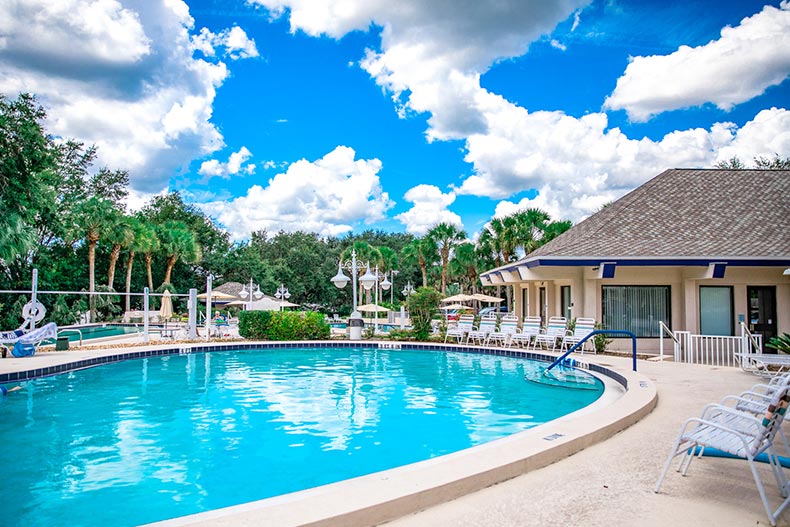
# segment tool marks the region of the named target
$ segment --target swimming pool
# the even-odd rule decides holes
[[[72,326],[64,326],[59,328],[58,336],[67,337],[72,342],[80,340],[80,335],[85,340],[139,333],[143,328],[134,325],[112,324],[96,324],[92,325]]]
[[[133,525],[259,499],[445,454],[523,430],[587,405],[601,394],[534,385],[523,380],[525,361],[506,357],[425,351],[327,348],[229,351],[129,361],[28,382],[24,391],[0,400],[0,442],[0,464],[6,472],[0,482],[4,505],[0,512],[0,524],[51,525],[76,517],[82,525]]]

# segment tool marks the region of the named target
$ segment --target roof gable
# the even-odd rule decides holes
[[[790,170],[671,169],[664,172],[578,224],[565,233],[528,255],[526,259],[544,256],[579,257],[726,257],[790,257]]]

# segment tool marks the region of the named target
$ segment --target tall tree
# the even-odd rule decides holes
[[[437,251],[434,240],[424,235],[423,237],[414,239],[402,249],[401,254],[402,261],[406,264],[415,264],[419,267],[422,277],[422,286],[427,288],[428,282],[428,266],[433,264]]]
[[[126,278],[125,283],[126,301],[125,308],[128,312],[131,308],[131,289],[132,271],[135,255],[141,253],[146,255],[148,287],[152,291],[152,279],[150,255],[158,249],[159,243],[155,228],[151,225],[137,217],[129,217],[128,222],[129,226],[133,234],[132,239],[128,247],[128,254],[126,262]]]
[[[164,275],[163,283],[171,283],[171,276],[172,270],[179,258],[188,264],[200,259],[201,253],[201,249],[196,239],[195,235],[189,228],[185,222],[172,220],[164,223],[158,230],[158,236],[160,240],[162,249],[166,256],[166,267]]]
[[[108,280],[107,285],[110,290],[114,291],[114,280],[117,263],[122,249],[130,247],[134,240],[134,230],[131,224],[132,217],[120,213],[107,228],[104,234],[104,240],[111,245],[108,270]]]
[[[447,279],[447,273],[452,252],[455,247],[466,239],[466,233],[450,223],[439,223],[428,231],[426,235],[428,238],[432,239],[436,246],[439,254],[442,272],[441,273],[441,291],[443,295],[446,291]]]
[[[454,251],[454,255],[450,263],[450,268],[453,275],[458,276],[467,291],[469,291],[473,294],[477,292],[477,287],[479,279],[479,261],[475,245],[470,242],[465,242],[458,245]]]

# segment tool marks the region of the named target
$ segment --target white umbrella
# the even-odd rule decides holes
[[[365,304],[357,307],[357,311],[368,312],[386,312],[391,311],[384,307],[373,304]]]
[[[212,303],[217,301],[230,300],[239,300],[239,296],[227,294],[219,291],[212,291],[211,295]],[[205,301],[207,294],[203,293],[198,295],[197,294],[197,298]]]
[[[472,295],[472,299],[478,300],[484,302],[501,302],[505,299],[488,295],[480,293]]]
[[[475,298],[474,295],[458,294],[446,298],[441,301],[442,303],[453,302],[464,302],[476,299]]]
[[[165,290],[162,296],[161,300],[161,304],[159,312],[160,318],[166,321],[173,316],[173,311],[171,293],[167,290]]]
[[[295,307],[299,306],[299,304],[288,302],[290,301],[280,301],[278,302],[281,307]]]

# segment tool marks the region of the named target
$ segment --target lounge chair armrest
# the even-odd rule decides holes
[[[718,416],[724,414],[728,416],[738,418],[740,423],[751,429],[752,427],[755,433],[759,433],[759,430],[762,424],[762,419],[757,417],[752,413],[737,410],[733,408],[716,403],[711,403],[704,408],[702,415],[700,419],[712,422],[717,422]],[[719,421],[718,426],[724,426]],[[742,431],[740,433],[746,433]]]
[[[682,433],[684,433],[690,425],[696,425],[698,424],[707,426],[718,430],[727,434],[733,435],[742,441],[744,448],[748,448],[749,444],[749,440],[755,437],[751,435],[734,429],[717,422],[700,418],[691,417],[685,421],[682,428]]]

